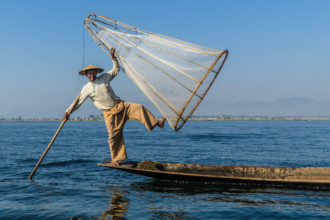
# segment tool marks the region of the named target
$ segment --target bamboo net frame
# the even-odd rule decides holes
[[[129,25],[113,19],[98,15],[92,14],[85,19],[84,23],[87,30],[94,40],[103,50],[111,58],[110,51],[111,47],[118,48],[116,51],[123,71],[138,87],[157,108],[163,115],[167,116],[168,122],[173,129],[177,131],[181,128],[194,112],[206,95],[223,66],[228,55],[228,50],[221,51],[193,44],[163,35],[143,30]],[[156,72],[154,76],[146,75],[149,69],[140,69],[144,65]],[[178,91],[171,91],[182,99],[178,102],[177,97],[167,92],[175,89],[179,87]],[[165,87],[160,84],[162,79],[171,82]],[[140,63],[132,63],[132,56],[141,61]],[[151,77],[159,77],[158,81],[151,81]],[[205,61],[207,57],[207,62],[201,62],[201,60]],[[178,65],[181,61],[182,65]]]

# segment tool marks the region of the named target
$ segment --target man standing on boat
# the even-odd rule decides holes
[[[86,67],[79,72],[80,75],[86,75],[90,81],[82,88],[78,101],[74,107],[74,103],[67,109],[64,115],[64,119],[68,119],[69,116],[68,111],[73,107],[72,112],[78,109],[85,100],[89,97],[97,108],[103,111],[105,122],[109,136],[109,143],[112,161],[114,165],[119,165],[117,161],[125,160],[127,156],[124,142],[123,131],[124,126],[127,120],[131,119],[135,119],[144,124],[150,132],[154,127],[158,126],[162,129],[164,127],[165,117],[159,120],[149,111],[143,105],[123,101],[117,96],[115,94],[110,85],[110,83],[120,71],[120,69],[117,58],[115,55],[115,49],[111,47],[111,56],[113,63],[113,69],[98,76],[97,75],[105,70],[96,66],[90,65]]]

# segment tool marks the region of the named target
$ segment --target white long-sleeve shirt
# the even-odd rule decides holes
[[[120,101],[120,99],[114,92],[109,84],[112,79],[119,73],[120,69],[117,58],[113,58],[113,69],[107,72],[102,74],[96,78],[93,82],[89,82],[82,88],[79,99],[72,112],[78,109],[85,100],[89,97],[93,102],[96,107],[101,110],[107,110],[111,108],[115,105]],[[71,107],[72,107],[74,103],[72,103],[68,109],[65,111],[68,112]]]

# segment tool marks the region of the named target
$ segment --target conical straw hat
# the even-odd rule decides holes
[[[93,70],[94,68],[97,72],[97,74],[102,72],[105,70],[103,69],[93,65],[88,65],[88,66],[84,68],[80,71],[79,72],[80,75],[86,75],[86,74],[88,70]]]

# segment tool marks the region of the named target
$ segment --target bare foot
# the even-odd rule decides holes
[[[118,161],[112,161],[111,164],[113,166],[119,166],[119,165]]]
[[[158,126],[161,128],[165,127],[164,126],[165,120],[166,122],[166,117],[165,116],[160,120],[158,122]]]

